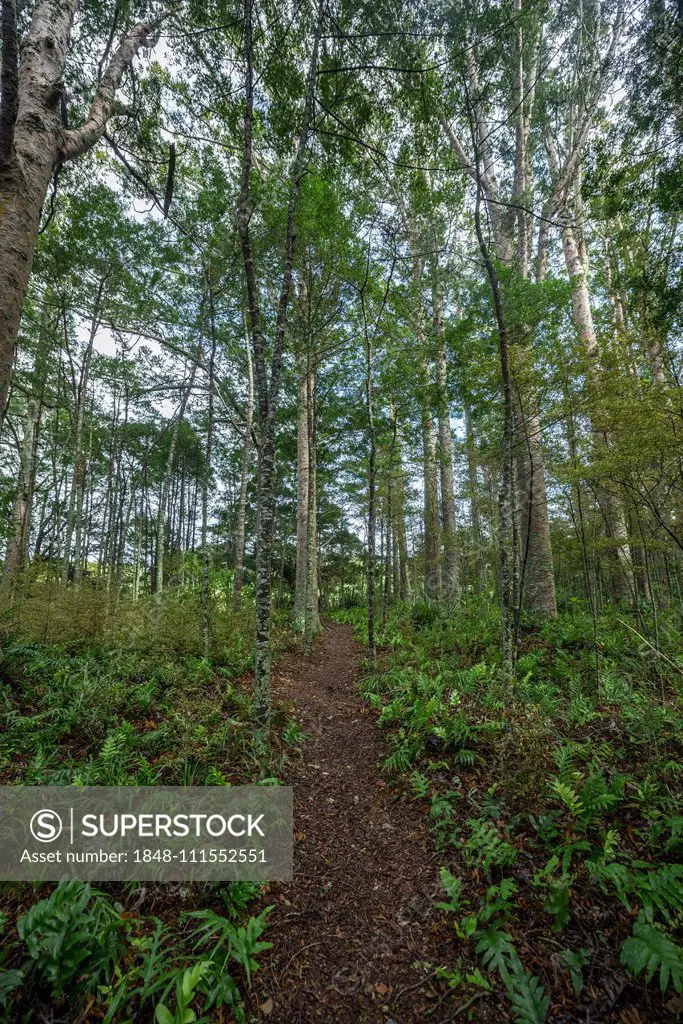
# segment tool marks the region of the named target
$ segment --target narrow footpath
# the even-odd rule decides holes
[[[293,883],[280,883],[270,888],[267,900],[275,905],[266,937],[275,944],[256,976],[250,1009],[261,1018],[284,1024],[311,1022],[361,1024],[378,1022],[442,1024],[452,1019],[457,1001],[434,976],[436,966],[451,964],[457,954],[454,936],[434,906],[443,895],[439,882],[439,860],[432,847],[425,811],[391,788],[380,768],[385,755],[372,712],[365,706],[354,685],[362,670],[364,650],[353,638],[353,628],[329,623],[309,659],[298,653],[283,658],[274,679],[274,700],[295,706],[297,716],[309,738],[291,764],[285,781],[295,789],[295,877]]]

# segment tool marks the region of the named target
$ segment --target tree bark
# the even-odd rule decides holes
[[[423,406],[422,416],[423,464],[424,507],[424,588],[426,599],[439,600],[442,595],[442,585],[440,551],[440,528],[438,474],[436,452],[436,436],[431,411]]]
[[[394,572],[398,579],[394,589],[401,600],[405,601],[410,600],[412,593],[411,579],[409,571],[407,538],[405,516],[406,495],[405,478],[401,448],[401,440],[396,410],[392,402],[390,408],[390,417],[392,425],[392,485],[391,489],[392,499],[392,517],[395,548],[394,563]]]
[[[369,448],[368,455],[368,526],[367,549],[367,597],[368,657],[370,666],[374,667],[376,660],[376,642],[375,627],[376,605],[375,597],[376,579],[376,474],[377,446],[373,397],[374,378],[373,373],[373,347],[365,310],[364,295],[361,291],[365,344],[366,366],[365,393]]]
[[[484,91],[479,83],[475,46],[469,47],[467,52],[468,106],[470,110],[472,159],[445,117],[440,118],[451,148],[474,181],[481,202],[485,202],[493,240],[493,251],[497,259],[510,266],[524,279],[529,275],[533,221],[527,210],[531,203],[532,181],[529,149],[538,57],[538,39],[534,39],[527,68],[524,63],[525,43],[523,35],[522,0],[515,0],[514,38],[511,50],[513,63],[513,107],[511,118],[515,125],[515,159],[512,195],[513,216],[501,200],[491,142],[493,134],[485,112]],[[523,583],[528,610],[543,617],[554,617],[557,613],[554,572],[551,545],[538,395],[531,383],[522,384],[510,351],[510,363],[513,409],[516,427],[524,426],[523,435],[517,434],[513,451],[515,466],[510,468],[511,478],[515,478],[515,495],[510,498],[516,529],[521,525],[524,535],[523,554],[525,558]],[[521,338],[518,348],[522,363],[532,359],[527,338]],[[509,335],[507,342],[511,350],[516,339]],[[499,293],[502,314],[503,295]]]
[[[212,551],[208,541],[209,490],[213,474],[212,460],[213,448],[214,413],[214,378],[216,347],[215,318],[214,301],[211,282],[207,271],[207,285],[209,305],[209,314],[211,337],[211,347],[209,363],[207,410],[207,428],[201,491],[201,532],[202,566],[201,599],[203,643],[204,657],[209,661],[211,654],[212,622],[212,608],[211,577],[213,565]]]
[[[79,381],[74,381],[75,403],[74,415],[75,455],[74,469],[65,536],[64,564],[62,570],[62,578],[65,583],[69,575],[72,539],[75,531],[76,541],[74,556],[74,579],[80,578],[80,569],[83,505],[86,463],[83,447],[83,434],[85,418],[85,411],[94,343],[100,324],[100,312],[104,286],[104,279],[100,279],[88,339],[84,353]]]
[[[476,593],[480,593],[485,589],[483,547],[483,537],[479,512],[479,485],[477,469],[477,449],[470,409],[466,405],[465,412],[466,440],[470,505],[470,521],[473,551],[473,588]]]
[[[5,559],[3,567],[3,581],[13,583],[25,566],[30,528],[30,515],[40,411],[40,405],[36,398],[30,397],[27,402],[23,437],[21,445],[17,491],[13,508]]]
[[[602,368],[597,337],[594,324],[585,267],[573,230],[565,220],[562,230],[562,241],[567,272],[572,284],[572,305],[575,328],[584,351],[588,384],[591,395],[591,426],[596,450],[606,452],[609,448],[609,434],[595,419],[595,413],[600,401]],[[615,492],[602,486],[598,490],[598,502],[605,522],[609,543],[610,576],[615,599],[623,603],[630,603],[634,593],[634,581],[633,568],[623,508],[618,496]]]
[[[295,590],[293,616],[295,627],[303,634],[306,605],[308,524],[309,510],[309,433],[308,410],[309,379],[306,356],[303,352],[299,357],[297,411],[297,533]]]
[[[448,376],[443,334],[442,301],[438,282],[434,283],[434,317],[437,346],[437,365],[439,461],[441,492],[443,560],[442,590],[444,599],[457,600],[460,593],[457,541],[456,505],[454,488],[452,435],[448,397]]]
[[[308,461],[307,527],[306,550],[306,591],[304,629],[304,647],[307,654],[311,654],[313,637],[321,631],[318,607],[319,594],[318,589],[317,526],[317,464],[316,441],[316,373],[309,346],[307,372],[307,425]]]
[[[193,387],[198,361],[192,360],[189,378],[183,389],[179,406],[172,432],[168,455],[160,495],[156,529],[156,557],[155,598],[158,606],[160,603],[164,580],[164,557],[167,514],[178,437],[188,401]],[[201,340],[198,346],[198,355],[201,351]]]
[[[246,516],[251,448],[251,437],[253,426],[254,402],[254,383],[253,366],[248,334],[245,345],[247,364],[247,401],[245,415],[244,431],[237,518],[235,534],[234,579],[234,606],[236,610],[240,610],[244,575],[245,538],[246,534]]]
[[[311,615],[310,628],[314,636],[321,631],[318,608],[317,565],[317,522],[315,393],[316,389],[316,370],[312,354],[308,350],[300,358],[297,416],[297,449],[298,453],[297,474],[297,540],[294,621],[296,627],[303,636],[308,626],[307,616]]]
[[[258,400],[259,426],[256,611],[254,713],[260,745],[267,744],[270,723],[271,685],[270,631],[271,627],[271,566],[274,512],[275,445],[278,407],[289,302],[292,279],[295,234],[294,223],[314,106],[319,44],[324,10],[322,0],[318,7],[314,40],[307,82],[302,125],[293,166],[286,222],[283,267],[269,374],[267,365],[258,285],[251,242],[250,219],[250,180],[253,161],[253,0],[245,0],[244,9],[245,99],[243,163],[237,219],[247,286],[250,327],[255,363],[255,383]]]
[[[156,41],[155,30],[168,13],[139,24],[120,42],[99,82],[85,123],[77,129],[65,130],[61,120],[62,81],[78,0],[38,0],[27,36],[23,44],[17,86],[19,98],[8,115],[3,80],[2,139],[4,149],[0,163],[0,426],[7,407],[14,355],[23,305],[28,289],[41,212],[51,177],[56,166],[85,152],[98,141],[115,111],[116,95],[125,71],[140,48]]]

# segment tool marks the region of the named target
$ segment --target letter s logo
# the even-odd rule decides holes
[[[62,821],[60,816],[55,811],[48,809],[41,809],[32,816],[30,823],[30,830],[33,836],[37,841],[45,843],[51,842],[57,839],[62,831]]]

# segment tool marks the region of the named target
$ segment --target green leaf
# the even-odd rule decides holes
[[[459,909],[461,898],[463,883],[461,879],[456,877],[445,867],[441,867],[440,872],[441,883],[449,898],[449,902],[441,902],[436,904],[439,909],[455,913]]]
[[[158,1004],[155,1010],[155,1017],[158,1024],[174,1024],[173,1016],[166,1006],[163,1004]]]
[[[671,982],[678,993],[683,992],[683,950],[660,930],[647,922],[642,912],[638,920],[634,925],[632,936],[624,942],[621,952],[621,963],[633,974],[637,976],[645,971],[645,979],[648,983],[658,970],[661,992],[665,992]]]
[[[517,956],[513,956],[511,973],[503,977],[515,1014],[515,1021],[519,1024],[544,1024],[549,1008],[549,997],[546,995],[540,980],[524,969]]]

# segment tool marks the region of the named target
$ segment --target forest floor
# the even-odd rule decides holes
[[[328,623],[310,658],[303,659],[300,653],[287,655],[278,663],[274,679],[274,699],[294,706],[307,735],[300,758],[291,760],[283,781],[295,789],[295,879],[269,888],[268,901],[276,906],[270,918],[267,937],[275,946],[262,962],[251,998],[256,998],[261,1015],[281,1023],[317,1021],[363,1024],[367,1022],[444,1022],[452,1019],[453,1001],[434,981],[435,968],[448,960],[455,938],[434,903],[441,895],[438,854],[434,853],[427,821],[405,795],[389,787],[379,768],[385,753],[372,710],[365,705],[356,688],[365,649],[353,638],[353,627]]]

